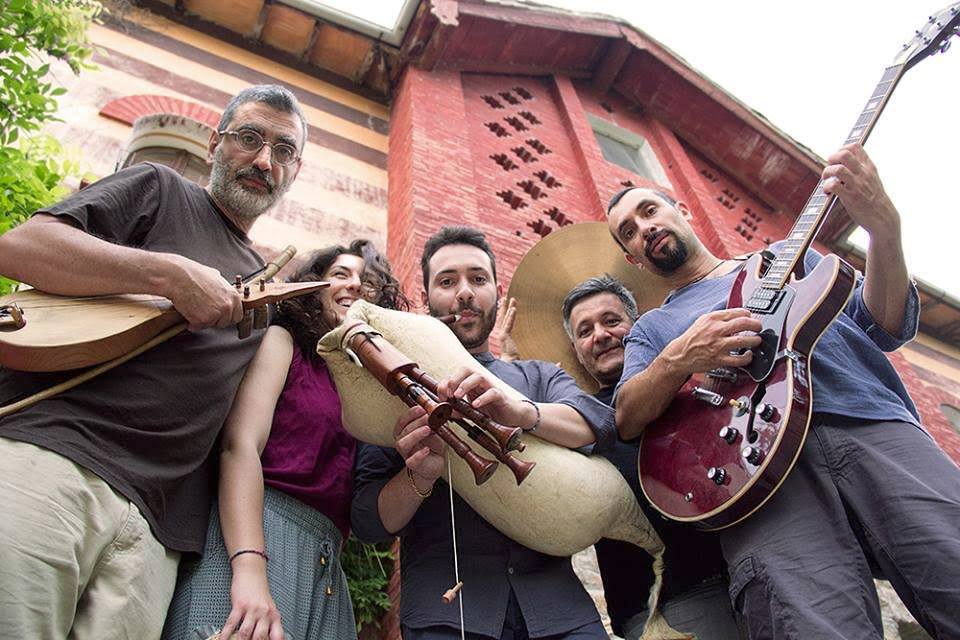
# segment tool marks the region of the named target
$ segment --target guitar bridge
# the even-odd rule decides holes
[[[708,390],[698,386],[696,386],[692,391],[695,398],[717,407],[721,406],[724,401],[724,397],[720,394]]]

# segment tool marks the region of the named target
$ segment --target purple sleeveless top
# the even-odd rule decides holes
[[[276,406],[271,432],[261,457],[265,484],[295,498],[316,509],[330,519],[342,532],[345,540],[349,533],[350,511],[353,477],[352,472],[357,441],[344,429],[341,420],[341,403],[329,371],[322,360],[311,364],[295,346],[285,385]]]

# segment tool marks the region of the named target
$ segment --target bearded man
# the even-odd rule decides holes
[[[440,398],[466,397],[499,423],[519,427],[548,441],[585,452],[609,446],[613,438],[611,409],[579,389],[573,379],[554,364],[530,360],[502,361],[489,352],[489,337],[494,327],[501,288],[497,282],[495,256],[481,231],[467,227],[445,227],[426,242],[421,263],[424,281],[423,299],[432,316],[458,315],[451,329],[465,348],[490,374],[466,370],[438,384]],[[404,640],[460,639],[460,609],[442,604],[438,588],[453,581],[450,499],[446,483],[440,477],[445,464],[445,443],[431,431],[422,408],[408,410],[395,424],[396,450],[364,445],[358,454],[352,522],[356,535],[373,542],[401,536],[401,623]],[[549,556],[530,549],[504,536],[456,495],[452,498],[462,590],[464,637],[521,640],[529,638],[607,638],[595,605],[572,570],[570,558]],[[530,399],[514,400],[490,383],[494,375]]]
[[[202,552],[212,484],[207,462],[244,370],[258,346],[262,331],[241,342],[230,326],[242,320],[241,296],[231,284],[234,275],[251,273],[263,265],[246,232],[287,191],[299,172],[308,127],[295,97],[285,88],[270,85],[247,88],[229,102],[207,148],[214,168],[206,190],[162,165],[146,163],[126,168],[37,213],[28,222],[0,237],[0,273],[47,292],[72,296],[145,293],[169,299],[190,325],[188,331],[83,384],[0,420],[0,499],[5,509],[0,524],[0,616],[9,638],[159,638],[175,583],[179,555]],[[51,385],[51,374],[30,374],[1,370],[0,401],[5,402]]]
[[[884,355],[912,339],[918,330],[919,294],[907,271],[902,244],[900,215],[886,193],[877,170],[861,146],[852,143],[831,155],[822,174],[824,192],[838,197],[848,213],[870,236],[865,272],[856,276],[855,288],[845,308],[820,337],[810,365],[814,386],[811,425],[792,471],[769,500],[745,520],[714,533],[729,568],[731,605],[744,617],[751,638],[881,639],[885,635],[873,577],[887,578],[918,622],[933,638],[960,638],[960,583],[942,568],[960,564],[960,472],[922,427],[918,411],[893,365]],[[760,340],[761,321],[744,308],[726,308],[728,297],[744,263],[712,255],[690,222],[695,215],[705,215],[664,193],[645,188],[632,188],[615,195],[608,207],[608,229],[632,262],[672,289],[662,305],[640,317],[625,338],[624,370],[615,392],[618,431],[623,439],[635,438],[666,410],[672,398],[691,375],[721,368],[747,367]],[[802,256],[804,273],[810,274],[823,257],[811,249]],[[769,247],[777,256],[793,239]]]

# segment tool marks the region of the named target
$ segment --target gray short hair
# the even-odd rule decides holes
[[[590,278],[580,283],[571,290],[564,299],[562,306],[563,326],[569,338],[573,341],[573,332],[570,323],[570,317],[574,306],[587,298],[603,293],[609,293],[615,295],[621,302],[631,324],[635,322],[639,315],[637,304],[633,295],[622,281],[608,274]]]
[[[238,108],[243,104],[254,102],[265,104],[283,113],[291,113],[296,115],[302,124],[303,144],[306,144],[308,132],[307,122],[296,97],[291,91],[280,85],[256,85],[243,90],[231,98],[224,110],[218,125],[218,132],[226,129],[232,121]]]

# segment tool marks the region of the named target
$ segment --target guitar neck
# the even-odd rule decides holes
[[[811,244],[817,233],[836,202],[837,197],[826,194],[823,187],[825,182],[821,179],[806,203],[787,237],[781,250],[764,275],[761,287],[768,290],[782,288]],[[862,144],[866,141],[895,87],[905,71],[905,65],[899,64],[887,68],[852,128],[843,145],[858,143]]]

